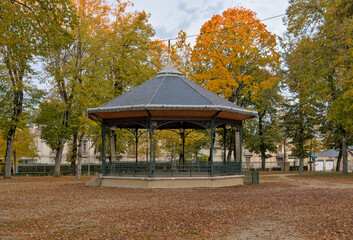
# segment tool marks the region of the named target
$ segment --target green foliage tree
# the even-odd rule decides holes
[[[315,124],[313,124],[314,120],[312,114],[310,114],[311,107],[309,104],[305,105],[299,102],[294,102],[293,100],[292,104],[287,104],[285,109],[285,113],[282,117],[282,126],[286,135],[290,139],[289,143],[293,145],[292,150],[292,155],[296,156],[299,160],[299,173],[303,175],[304,158],[309,157],[310,155],[310,147],[309,140],[313,139],[314,129]]]
[[[71,129],[66,127],[62,123],[62,117],[64,113],[64,109],[61,105],[62,103],[56,99],[49,101],[44,101],[39,105],[37,115],[35,119],[34,118],[34,123],[41,127],[41,137],[51,149],[58,151],[56,152],[62,151],[62,139],[68,139],[71,134]]]
[[[150,38],[154,35],[154,31],[152,27],[148,22],[149,15],[142,11],[136,11],[130,12],[126,11],[131,4],[127,2],[119,2],[117,6],[111,11],[112,21],[108,26],[105,51],[105,64],[108,68],[105,74],[106,78],[113,86],[106,89],[105,93],[111,98],[121,95],[132,88],[151,78],[155,74],[158,69],[152,67],[150,62],[151,58],[150,54],[153,48],[155,49],[159,46],[151,42]],[[127,135],[120,132],[120,138],[118,138],[115,130],[110,130],[110,159],[115,162],[117,147],[128,140]]]
[[[65,26],[71,21],[71,10],[69,1],[42,1],[38,5],[38,1],[32,0],[19,1],[13,0],[6,0],[0,2],[0,59],[6,68],[7,76],[4,80],[9,82],[9,95],[12,99],[9,103],[10,115],[7,119],[6,140],[7,149],[5,155],[5,173],[4,178],[11,178],[11,154],[16,131],[21,120],[24,106],[24,97],[27,84],[26,77],[32,71],[31,67],[34,57],[40,55],[40,47],[50,40],[52,35],[62,35],[66,34]]]
[[[260,155],[262,164],[261,165],[262,170],[266,171],[266,159],[272,156],[267,153],[273,153],[277,152],[277,143],[281,142],[282,137],[278,120],[279,120],[279,114],[278,109],[280,108],[282,101],[282,97],[280,96],[279,77],[272,76],[272,86],[261,89],[250,105],[254,109],[256,109],[258,116],[245,122],[244,135],[244,145],[250,152],[254,152]],[[264,70],[263,73],[265,78],[271,79],[271,73]]]
[[[294,93],[300,91],[301,101],[305,99],[310,99],[311,103],[316,107],[317,113],[322,113],[321,119],[330,127],[322,128],[323,129],[331,128],[333,133],[339,132],[341,145],[338,149],[342,150],[343,162],[343,172],[347,173],[347,136],[352,130],[352,113],[351,109],[352,83],[351,64],[353,59],[351,54],[352,42],[352,14],[353,4],[351,1],[339,0],[325,1],[303,0],[292,0],[287,11],[287,17],[286,21],[287,27],[287,49],[286,60],[289,74],[288,79],[289,86]]]

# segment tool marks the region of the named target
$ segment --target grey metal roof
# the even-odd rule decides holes
[[[250,116],[248,117],[256,116],[257,113],[253,111],[247,110],[236,105],[191,81],[184,77],[183,74],[175,69],[168,67],[159,72],[155,77],[104,104],[97,108],[88,109],[88,113],[122,111],[145,110],[181,110],[185,109],[192,110],[212,110],[234,112]]]
[[[325,156],[334,157],[338,157],[339,153],[339,151],[332,149],[330,150],[329,150],[319,153],[318,156]]]

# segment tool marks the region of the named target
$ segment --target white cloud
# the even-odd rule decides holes
[[[180,30],[187,32],[187,35],[191,35],[198,34],[202,25],[207,21],[215,14],[221,14],[225,10],[232,7],[241,6],[252,10],[257,13],[259,19],[263,19],[278,15],[283,14],[288,6],[288,0],[194,0],[190,1],[184,0],[132,0],[135,6],[132,9],[139,10],[144,10],[149,13],[151,13],[150,22],[156,31],[156,37],[166,39],[175,38]],[[285,29],[282,22],[282,18],[276,18],[263,22],[268,26],[268,30],[280,36],[282,36]],[[188,39],[193,43],[194,39]]]

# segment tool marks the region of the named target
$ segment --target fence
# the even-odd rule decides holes
[[[243,171],[261,171],[262,169],[262,162],[242,162],[242,167]],[[281,162],[273,161],[272,162],[268,161],[265,166],[266,166],[266,171],[280,171],[282,170],[281,165],[280,167]],[[293,171],[297,171],[299,170],[299,166],[298,165],[297,166],[295,161],[288,161],[287,160],[286,165],[288,164],[289,169],[287,170]],[[304,171],[306,171],[308,170],[308,166],[304,166]]]
[[[208,162],[190,162],[182,164],[167,162],[157,162],[153,164],[152,172],[153,176],[177,177],[188,176],[207,176],[211,175],[211,164]],[[107,163],[106,168],[106,173],[110,175],[123,176],[148,176],[149,172],[149,162],[138,162],[137,164],[134,162],[115,162],[111,164]],[[16,175],[21,176],[49,176],[53,174],[54,170],[54,165],[50,164],[23,164],[18,166]],[[236,162],[229,162],[225,163],[221,162],[214,162],[213,165],[214,173],[213,171],[214,176],[230,175],[235,174],[240,174],[240,163]],[[245,175],[244,182],[248,183],[258,184],[259,182],[258,172],[254,170],[261,169],[261,162],[253,163],[250,166],[243,163],[243,174]],[[81,169],[82,175],[95,175],[101,173],[101,164],[83,164]],[[60,170],[62,175],[72,175],[72,167],[68,164],[62,164]]]
[[[54,169],[54,165],[50,164],[23,164],[18,166],[16,175],[23,176],[29,175],[32,176],[46,176],[53,175]],[[81,168],[81,171],[82,175],[93,175],[101,173],[101,164],[83,164]],[[66,164],[62,164],[60,168],[61,175],[71,175],[72,173],[72,169],[71,165]]]
[[[149,170],[149,163],[143,162],[133,163],[135,162],[114,162],[114,163],[106,165],[106,175],[129,176],[148,176],[150,173],[153,176],[178,177],[187,176],[191,177],[194,176],[210,176],[212,175],[217,176],[224,175],[241,174],[240,163],[236,162],[229,162],[225,163],[221,162],[213,162],[213,172],[212,169],[212,164],[208,162],[193,162],[183,163],[161,162],[157,162],[152,165],[151,173]]]

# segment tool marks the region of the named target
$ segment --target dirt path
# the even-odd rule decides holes
[[[301,237],[293,228],[280,222],[276,221],[263,221],[254,226],[249,226],[248,228],[228,237],[227,240],[242,240],[265,239],[272,239],[293,240],[305,240],[305,238]]]
[[[353,189],[353,181],[348,183],[343,183],[330,181],[326,181],[322,179],[318,180],[312,179],[311,178],[307,179],[300,178],[300,174],[275,174],[271,175],[264,175],[260,177],[262,183],[277,182],[285,182],[300,188],[317,188],[328,189],[332,188],[337,189]]]

